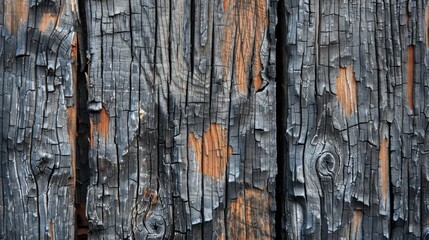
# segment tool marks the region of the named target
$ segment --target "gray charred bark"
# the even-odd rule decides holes
[[[350,2],[334,1],[286,1],[288,28],[285,45],[288,50],[287,78],[288,86],[288,108],[287,125],[288,151],[286,179],[287,184],[286,217],[286,230],[288,238],[355,239],[426,239],[428,235],[428,206],[427,201],[428,167],[428,85],[429,7],[427,1],[363,1]]]
[[[192,0],[81,0],[0,0],[0,180],[0,239],[330,239],[429,238],[428,162],[429,143],[428,125],[429,4],[424,0],[388,1],[362,1]]]
[[[74,205],[75,187],[76,129],[76,85],[77,49],[78,35],[75,28],[79,17],[76,11],[76,3],[72,1],[0,1],[0,74],[1,78],[0,91],[1,126],[0,157],[1,161],[0,170],[1,191],[0,204],[0,238],[5,239],[45,239],[49,238],[64,239],[73,239],[75,235],[75,209]]]

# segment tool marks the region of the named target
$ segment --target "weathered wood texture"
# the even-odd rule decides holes
[[[108,237],[117,239],[128,238],[222,239],[226,237],[233,239],[261,239],[274,237],[276,156],[275,47],[276,1],[202,1],[192,0],[176,1],[154,0],[145,1],[111,0],[85,0],[88,41],[89,72],[88,77],[88,109],[90,113],[90,178],[87,207],[90,239]]]
[[[323,1],[227,0],[219,1],[197,0],[170,1],[164,0],[65,0],[0,0],[0,136],[0,239],[247,239],[341,239],[429,239],[429,136],[428,132],[429,6],[425,0],[385,1]]]
[[[426,1],[327,1],[286,1],[287,32],[284,45],[288,51],[286,80],[288,84],[287,138],[289,149],[285,172],[286,182],[284,190],[288,193],[285,204],[287,237],[297,239],[309,237],[317,239],[379,239],[383,238],[400,239],[429,238],[428,157],[429,144],[428,123],[429,82],[428,78],[429,8]]]
[[[0,205],[0,239],[73,239],[75,235],[75,223],[74,194],[75,176],[74,163],[75,156],[76,110],[75,92],[76,80],[77,34],[74,27],[78,20],[75,1],[51,1],[4,0],[0,2],[0,114],[0,186],[1,190]]]

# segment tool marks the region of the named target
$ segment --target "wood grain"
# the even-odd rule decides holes
[[[350,3],[335,1],[318,1],[314,2],[284,1],[287,30],[284,46],[287,50],[286,78],[288,89],[286,130],[288,147],[284,177],[286,189],[284,235],[291,239],[312,238],[330,239],[421,238],[428,236],[427,224],[421,221],[428,217],[424,197],[427,191],[426,171],[420,171],[426,166],[428,137],[426,127],[428,122],[427,105],[427,45],[427,2],[410,1],[402,3],[397,1],[380,3],[365,1]]]
[[[0,204],[0,239],[75,239],[75,197],[77,145],[76,146],[77,128],[76,88],[77,84],[77,33],[75,27],[75,18],[78,13],[70,9],[70,1],[59,2],[55,1],[17,1],[5,0],[0,2],[0,74],[2,81],[0,85],[0,136],[0,159],[1,163],[0,172],[1,197]]]
[[[209,0],[102,0],[25,0],[21,1],[1,0],[0,5],[0,208],[0,239],[401,239],[429,239],[429,77],[429,7],[427,1],[359,1]]]
[[[90,113],[90,180],[87,207],[90,239],[106,236],[142,238],[222,238],[228,236],[227,208],[243,188],[257,189],[268,198],[275,199],[276,153],[275,94],[275,43],[276,2],[222,1],[108,1],[101,2],[93,0],[85,3],[88,28],[88,50],[89,54],[88,75],[88,98]],[[267,221],[263,230],[253,229],[253,236],[273,236],[275,211],[271,210],[275,203],[272,199],[268,206],[261,208],[260,213],[265,214]],[[154,202],[152,193],[157,194]]]

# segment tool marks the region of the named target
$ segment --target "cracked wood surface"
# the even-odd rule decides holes
[[[0,144],[0,186],[1,190],[0,205],[0,239],[73,239],[75,235],[75,211],[74,207],[76,130],[76,85],[77,35],[74,26],[78,16],[77,12],[72,10],[70,1],[21,1],[5,0],[0,2],[0,107],[1,111],[0,120],[1,137]]]
[[[262,239],[376,239],[429,238],[429,139],[428,128],[429,4],[424,0],[392,1],[324,1],[168,0],[65,0],[0,0],[0,109],[0,189],[0,239]]]
[[[90,175],[87,208],[90,239],[108,236],[113,238],[158,239],[166,238],[185,239],[222,239],[228,236],[244,236],[248,234],[260,238],[274,238],[276,155],[275,92],[275,45],[276,1],[270,1],[181,1],[128,1],[120,0],[96,1],[85,1],[87,25],[89,66],[88,95],[91,122]],[[257,199],[261,205],[254,209],[249,205]],[[259,214],[265,217],[258,220]]]
[[[426,239],[429,235],[428,216],[428,149],[429,139],[428,128],[428,37],[429,9],[427,1],[355,1],[351,2],[335,1],[294,1],[285,2],[287,29],[284,46],[287,50],[287,65],[285,77],[287,84],[287,134],[288,151],[286,157],[285,187],[286,195],[283,231],[285,237],[295,239],[311,237],[318,239]]]

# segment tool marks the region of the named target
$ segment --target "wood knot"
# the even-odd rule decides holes
[[[337,165],[337,159],[336,155],[330,152],[322,152],[324,153],[320,154],[316,162],[317,166],[316,166],[319,176],[324,177],[333,177],[336,171]]]
[[[162,216],[154,215],[153,215],[146,220],[145,224],[149,234],[153,237],[160,237],[164,235],[165,231],[165,222]]]

